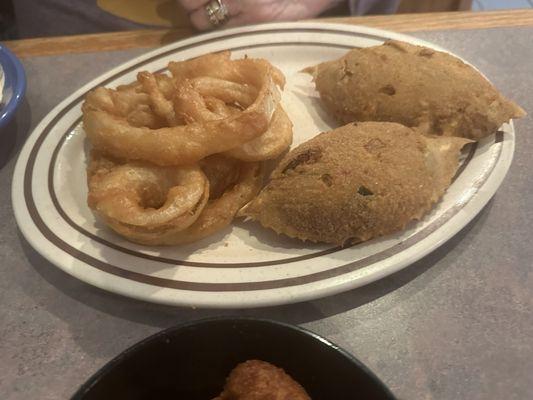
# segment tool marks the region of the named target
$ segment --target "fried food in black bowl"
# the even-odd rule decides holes
[[[139,400],[154,399],[210,400],[219,397],[225,400],[292,400],[298,398],[293,396],[261,397],[266,385],[277,385],[291,381],[305,390],[295,392],[307,394],[312,400],[383,400],[391,400],[395,397],[375,375],[354,357],[322,337],[301,328],[273,321],[245,318],[214,318],[186,324],[160,332],[144,340],[125,351],[107,364],[84,384],[73,396],[72,400],[117,399]],[[231,386],[235,379],[240,379],[237,386],[255,391],[254,395],[231,392]],[[265,363],[242,363],[249,360],[261,360],[283,369],[285,373]],[[260,373],[246,368],[268,366]],[[240,368],[232,374],[233,381],[227,378],[238,364]],[[272,372],[270,382],[265,383],[265,376]]]

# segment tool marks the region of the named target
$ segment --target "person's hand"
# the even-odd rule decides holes
[[[245,25],[257,23],[277,21],[287,21],[311,18],[318,15],[343,1],[344,0],[221,0],[228,12],[228,21],[223,25],[228,27]],[[211,0],[177,0],[180,5],[188,12],[190,20],[193,26],[200,30],[212,29],[214,27],[209,20],[205,7]]]

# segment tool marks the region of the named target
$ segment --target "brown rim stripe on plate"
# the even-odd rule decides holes
[[[71,132],[81,121],[81,116],[71,125],[63,136],[54,150],[49,166],[48,181],[48,189],[53,203],[60,216],[74,229],[83,235],[91,239],[108,247],[126,254],[153,261],[175,265],[181,265],[191,267],[241,268],[248,268],[279,265],[306,260],[334,253],[347,248],[338,246],[316,252],[309,254],[277,260],[259,262],[241,263],[208,263],[169,258],[151,255],[127,248],[109,241],[90,232],[74,222],[68,215],[61,206],[56,194],[54,187],[54,169],[59,151]],[[465,160],[457,171],[452,181],[456,180],[464,170],[474,156],[477,147],[477,143],[473,143]],[[358,246],[357,245],[349,246],[350,247]]]
[[[187,290],[206,291],[232,291],[239,290],[243,291],[271,289],[304,284],[345,274],[391,256],[416,243],[430,234],[440,227],[461,209],[467,202],[456,205],[448,210],[432,224],[405,241],[384,251],[353,263],[348,264],[329,270],[298,277],[261,282],[220,283],[186,282],[154,277],[126,270],[99,260],[74,248],[55,235],[42,220],[35,205],[31,188],[31,180],[38,150],[54,125],[83,98],[84,93],[57,114],[46,127],[36,141],[30,153],[24,176],[24,192],[27,208],[32,219],[45,238],[58,247],[75,258],[103,271],[128,279],[147,284],[164,287]],[[173,49],[140,62],[115,74],[99,83],[98,85],[106,84],[121,75],[132,71],[154,60],[179,51],[207,43],[226,39],[231,37],[287,31],[292,32],[311,31],[309,32],[339,33],[359,37],[369,37],[380,41],[388,39],[376,36],[343,31],[323,29],[313,29],[275,29],[267,31],[249,32],[220,36]],[[493,168],[485,173],[484,177],[478,183],[476,190],[481,186],[492,172]],[[309,45],[320,45],[320,43],[312,42]],[[270,46],[276,45],[270,42]]]
[[[435,221],[424,229],[402,242],[386,250],[357,261],[328,270],[296,277],[266,281],[229,283],[213,283],[181,281],[151,276],[128,270],[97,259],[72,247],[57,237],[45,226],[49,234],[47,238],[68,254],[89,265],[102,271],[127,279],[145,284],[174,289],[213,292],[247,291],[277,289],[285,287],[301,285],[332,278],[352,272],[390,257],[414,245],[434,232],[462,209],[469,201],[456,204],[449,209]],[[491,174],[492,169],[485,172],[471,196],[475,194]]]
[[[59,151],[68,136],[74,127],[81,121],[81,116],[67,131],[63,136],[54,150],[49,167],[48,187],[54,206],[63,219],[74,229],[83,235],[110,248],[124,253],[153,261],[175,265],[182,265],[192,267],[243,268],[249,268],[278,265],[306,260],[334,253],[344,248],[338,246],[305,255],[276,260],[259,262],[241,263],[207,263],[161,257],[147,254],[118,245],[98,236],[93,234],[75,223],[62,208],[58,200],[54,189],[53,178],[55,163]],[[263,43],[229,48],[219,51],[231,51],[242,50],[260,47],[306,45],[334,47],[346,49],[354,48],[354,46],[338,45],[331,45],[326,43],[312,42],[277,42],[272,43]],[[467,158],[455,175],[454,180],[458,177],[473,157],[477,143],[471,150]],[[84,98],[87,91],[76,100]],[[155,71],[157,72],[163,72],[166,68]]]
[[[48,188],[53,204],[60,215],[71,227],[90,239],[91,239],[123,253],[154,261],[176,265],[182,265],[191,267],[244,268],[258,267],[278,265],[306,260],[330,254],[343,249],[339,246],[329,248],[309,254],[282,259],[269,261],[248,263],[206,263],[175,259],[171,259],[163,257],[150,255],[133,250],[127,248],[108,241],[98,236],[91,233],[75,223],[66,213],[60,205],[54,189],[53,178],[55,165],[59,151],[74,128],[80,123],[82,118],[80,117],[68,128],[56,146],[53,152],[49,167],[48,182]],[[243,50],[261,47],[282,46],[293,46],[297,45],[304,46],[318,46],[335,47],[345,49],[350,49],[355,47],[353,46],[315,42],[280,42],[276,43],[262,43],[228,48],[219,51],[234,51]],[[76,105],[81,102],[90,89],[77,98],[63,110],[60,112],[62,117]],[[53,128],[54,124],[51,123],[45,128],[46,132],[45,137]],[[115,75],[116,77],[137,68],[137,66],[135,66]],[[163,71],[163,69],[156,72]]]
[[[70,126],[59,142],[54,151],[50,160],[48,171],[48,190],[54,206],[59,215],[74,229],[88,238],[111,248],[126,254],[153,261],[175,265],[180,265],[192,267],[243,268],[267,266],[277,265],[305,260],[333,253],[343,249],[339,246],[304,255],[292,257],[285,259],[261,262],[245,263],[211,263],[195,262],[186,260],[174,259],[151,255],[139,252],[119,245],[93,234],[74,222],[68,215],[61,206],[56,194],[54,187],[54,174],[57,157],[60,150],[72,131],[81,121],[81,116]]]
[[[191,267],[244,268],[249,268],[278,265],[306,260],[334,253],[344,248],[337,246],[309,254],[270,261],[243,263],[208,263],[169,258],[158,256],[150,255],[113,243],[90,232],[75,223],[62,208],[57,198],[54,188],[53,178],[55,165],[59,151],[67,138],[76,125],[81,121],[81,116],[70,126],[56,146],[53,153],[50,161],[48,179],[48,188],[53,203],[60,216],[74,229],[83,235],[110,248],[124,253],[153,261],[165,263],[173,265],[182,265]],[[331,47],[330,45],[322,43],[310,42],[280,42],[276,43],[266,43],[234,47],[225,49],[227,51],[243,50],[253,48],[262,47],[294,45],[314,45]],[[477,143],[471,149],[467,158],[455,175],[454,180],[459,176],[473,157]],[[345,49],[349,49],[354,47],[342,45],[337,46]],[[161,72],[166,69],[161,69],[156,72]],[[81,97],[85,97],[86,91]]]

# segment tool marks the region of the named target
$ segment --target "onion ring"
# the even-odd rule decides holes
[[[196,221],[188,228],[182,231],[166,236],[161,244],[172,245],[192,243],[211,235],[223,229],[229,225],[239,210],[257,195],[262,185],[262,180],[261,167],[260,163],[242,163],[240,168],[238,181],[230,188],[225,191],[220,198],[209,201]]]
[[[198,77],[190,80],[192,87],[198,91],[203,96],[209,96],[217,98],[229,104],[236,104],[241,108],[245,108],[251,105],[257,96],[257,90],[253,87],[247,84],[242,84],[211,77]]]
[[[271,75],[276,85],[283,89],[285,82],[285,78],[282,72],[267,61],[263,59],[255,59],[247,58],[236,60],[230,60],[231,51],[223,51],[223,52],[207,54],[193,59],[177,62],[172,61],[168,64],[168,68],[175,80],[190,79],[200,77],[210,77],[240,83],[246,83],[258,87],[257,83],[259,78],[252,69],[242,68],[249,65],[254,64],[269,75]]]
[[[208,110],[214,113],[219,118],[225,118],[234,115],[240,111],[236,106],[227,105],[225,102],[215,97],[207,96],[204,98],[206,106]]]
[[[234,149],[228,151],[223,153],[234,158],[249,162],[273,159],[279,156],[289,148],[292,142],[293,135],[292,128],[292,123],[281,105],[278,105],[273,115],[270,126],[264,134]]]
[[[166,98],[158,83],[155,76],[149,72],[143,71],[138,74],[137,78],[146,92],[149,96],[152,108],[155,114],[166,121],[169,126],[173,126],[177,125],[177,121],[172,102]]]
[[[96,211],[113,230],[130,240],[137,243],[154,245],[163,243],[166,237],[187,228],[197,220],[208,200],[209,184],[205,175],[198,166],[170,167],[160,167],[138,162],[121,163],[93,152],[88,170],[88,182],[89,188],[88,205]]]
[[[133,160],[142,160],[149,161],[161,166],[193,164],[209,155],[230,150],[259,136],[267,130],[280,96],[274,82],[281,80],[274,67],[264,60],[245,59],[232,61],[228,59],[222,64],[217,65],[218,75],[212,77],[222,79],[235,78],[238,82],[253,86],[257,92],[257,96],[252,104],[244,110],[226,118],[203,122],[195,122],[185,125],[155,129],[144,126],[132,126],[122,113],[113,113],[109,111],[107,102],[103,107],[100,102],[86,101],[83,106],[83,122],[88,137],[96,149],[113,156]],[[193,62],[170,63],[169,68],[175,77],[176,68],[172,69],[173,64],[184,66],[191,78],[195,78],[188,63],[197,64],[198,59]],[[178,80],[182,81],[187,77],[180,76]]]
[[[160,118],[152,112],[150,105],[150,97],[145,93],[139,92],[135,89],[141,87],[137,82],[136,85],[124,85],[115,90],[100,87],[88,93],[84,106],[88,108],[100,109],[112,115],[119,117],[124,117],[129,124],[136,127],[148,127],[154,129],[162,126],[162,122]]]
[[[171,77],[163,73],[158,73],[153,75],[157,82],[159,90],[162,92],[166,99],[171,100],[173,98],[176,88],[174,81]]]
[[[112,89],[98,88],[88,94],[82,107],[84,128],[93,148],[88,169],[88,204],[111,229],[133,242],[146,245],[170,245],[194,242],[228,226],[239,210],[259,192],[262,184],[261,161],[275,157],[288,148],[292,140],[292,124],[281,106],[278,87],[284,87],[285,79],[282,73],[264,59],[249,59],[231,60],[229,51],[182,62],[171,62],[168,66],[171,75],[140,72],[135,82]]]
[[[222,115],[210,110],[206,101],[197,90],[195,90],[189,80],[184,80],[181,83],[175,95],[174,104],[175,114],[184,120],[188,124],[199,123],[221,119],[230,115],[226,113]],[[221,104],[218,107],[220,113]]]
[[[112,90],[107,88],[99,87],[87,94],[85,105],[88,107],[100,109],[114,115],[125,117],[131,112],[136,110],[140,106],[150,104],[150,97],[145,93],[139,93],[134,90],[128,88],[127,90]]]

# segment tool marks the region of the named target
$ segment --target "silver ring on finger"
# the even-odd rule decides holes
[[[228,8],[222,0],[212,0],[204,7],[207,15],[208,20],[212,26],[216,28],[221,26],[225,24],[229,19],[229,15]]]

